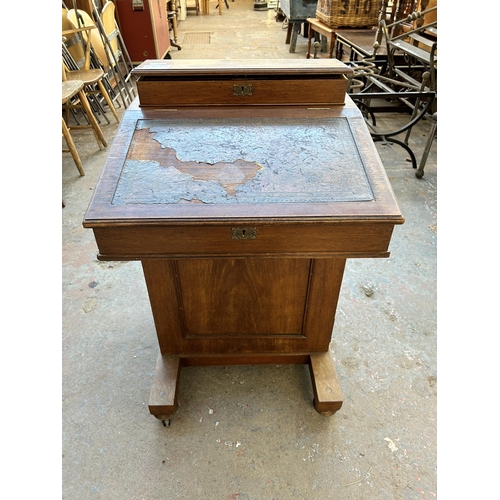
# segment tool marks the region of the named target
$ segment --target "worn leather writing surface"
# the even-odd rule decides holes
[[[112,205],[145,205],[191,203],[216,204],[249,204],[372,201],[374,197],[347,119],[340,117],[336,118],[293,119],[289,118],[161,119],[138,120],[128,153],[121,172],[112,201]]]

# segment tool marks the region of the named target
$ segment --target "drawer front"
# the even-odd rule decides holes
[[[152,79],[140,79],[137,83],[141,107],[216,106],[221,105],[235,105],[239,106],[254,105],[333,105],[344,104],[347,85],[347,80],[342,74],[335,78],[321,79],[293,79],[285,80],[247,79],[184,81],[163,81]]]
[[[389,244],[393,229],[393,224],[385,223],[362,223],[358,224],[308,225],[300,226],[291,224],[279,226],[268,225],[236,224],[232,226],[133,226],[99,227],[93,229],[98,246],[101,260],[132,260],[167,257],[171,258],[194,257],[243,257],[247,256],[260,257],[295,256],[330,257],[334,256],[353,257],[387,257]]]

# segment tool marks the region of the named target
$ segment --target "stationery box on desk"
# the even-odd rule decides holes
[[[132,71],[138,78],[137,85],[141,107],[230,106],[327,106],[344,104],[348,79],[352,73],[352,69],[336,59],[311,59],[307,60],[258,60],[246,61],[224,60],[147,60]]]

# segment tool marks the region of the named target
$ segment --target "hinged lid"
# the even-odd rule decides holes
[[[165,77],[169,79],[174,77],[239,76],[239,77],[264,75],[272,79],[276,77],[310,77],[340,75],[352,75],[353,69],[336,59],[306,59],[302,60],[274,59],[234,60],[219,59],[171,60],[146,60],[131,72],[136,76],[142,77],[146,76]]]
[[[85,218],[86,227],[115,224],[195,223],[203,222],[238,221],[237,227],[247,227],[248,220],[291,221],[308,223],[313,219],[327,224],[357,220],[402,223],[402,217],[363,118],[350,99],[345,106],[322,108],[286,107],[206,108],[154,109],[129,107],[123,117]]]

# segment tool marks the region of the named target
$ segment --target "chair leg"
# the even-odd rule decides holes
[[[432,117],[433,122],[431,128],[425,148],[419,165],[417,170],[415,174],[417,178],[422,178],[424,174],[424,170],[429,153],[437,133],[437,111]]]
[[[69,130],[63,117],[62,119],[62,132],[68,146],[70,152],[74,160],[79,172],[81,176],[84,176],[85,174],[79,155]]]
[[[101,150],[108,145],[103,134],[102,130],[101,130],[97,121],[91,109],[84,90],[80,90],[79,95],[80,101],[86,113],[96,137],[100,150]]]
[[[116,110],[112,101],[107,91],[104,86],[102,80],[99,80],[98,84],[99,88],[107,103],[109,107],[116,119],[119,124],[120,120]]]

